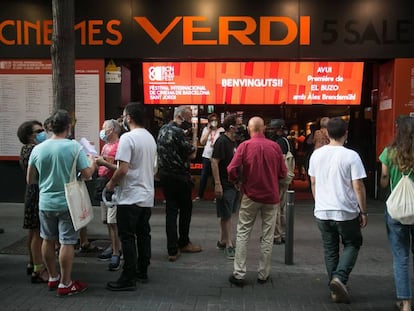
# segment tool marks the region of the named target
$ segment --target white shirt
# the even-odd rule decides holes
[[[315,205],[314,214],[316,218],[324,220],[332,220],[341,221],[350,220],[356,218],[360,212],[356,196],[352,184],[353,180],[361,179],[366,177],[366,173],[359,155],[354,151],[341,146],[336,146],[326,145],[314,151],[311,157],[308,174],[315,177]]]
[[[146,129],[138,128],[124,134],[120,137],[119,144],[115,159],[129,163],[128,172],[121,182],[120,186],[121,188],[120,195],[117,199],[118,204],[136,204],[141,207],[152,207],[154,204],[154,176],[155,170],[154,166],[156,155],[156,145],[155,140],[151,134]]]
[[[213,147],[215,142],[220,135],[220,134],[224,132],[224,128],[220,127],[220,128],[213,130],[209,133],[207,139],[203,152],[202,157],[206,158],[211,159],[213,151]],[[207,126],[204,128],[201,136],[205,135],[209,130]]]

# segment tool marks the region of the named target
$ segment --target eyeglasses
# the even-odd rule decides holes
[[[36,129],[38,130],[34,130],[33,133],[37,133],[37,134],[42,132],[46,130],[43,129]]]

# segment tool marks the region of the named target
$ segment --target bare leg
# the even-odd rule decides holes
[[[65,285],[69,285],[71,281],[71,274],[73,262],[74,254],[74,245],[63,245],[62,243],[59,256],[59,260],[61,272],[61,283]]]
[[[47,270],[45,267],[43,263],[42,254],[42,238],[40,237],[40,233],[39,229],[31,229],[32,233],[31,250],[34,267],[34,273],[32,273],[32,282],[36,282],[40,279],[39,278],[43,281],[47,281],[49,277],[48,274]]]
[[[31,239],[31,243],[30,247],[32,260],[33,264],[38,265],[42,264],[43,263],[41,250],[42,244],[42,239],[40,235],[39,229],[32,229],[30,230],[32,238]]]
[[[55,240],[43,240],[41,250],[42,248],[42,253],[43,259],[46,265],[46,267],[49,273],[49,276],[53,278],[57,277],[58,275],[56,268],[55,244]]]
[[[28,232],[28,236],[27,245],[29,253],[29,263],[32,264],[33,264],[32,246],[33,232],[34,231],[33,229],[29,229]]]
[[[120,248],[120,241],[118,235],[118,229],[117,224],[108,224],[108,231],[112,246],[112,249],[113,255],[117,255],[118,257],[120,254],[119,252]]]
[[[411,311],[411,300],[402,300],[403,306],[402,304],[402,309],[400,310],[405,311]]]
[[[221,219],[220,224],[222,234],[222,238],[225,243],[226,243],[226,247],[233,247],[232,241],[231,238],[231,218],[227,219],[224,219],[226,220]]]
[[[88,246],[88,239],[87,232],[87,228],[86,226],[82,228],[81,228],[79,233],[80,239],[80,246],[83,247]]]

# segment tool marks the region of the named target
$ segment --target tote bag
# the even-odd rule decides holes
[[[85,182],[82,180],[77,180],[76,175],[76,166],[78,157],[82,147],[81,147],[76,154],[71,170],[70,181],[65,184],[65,194],[69,210],[73,224],[75,230],[77,231],[81,228],[86,226],[93,218],[93,210],[90,198]],[[75,146],[76,148],[76,141]]]
[[[398,221],[403,224],[408,225],[414,224],[414,183],[409,177],[410,173],[406,175],[402,174],[402,177],[393,190],[390,195],[386,202],[387,208],[388,213],[393,219]]]
[[[288,140],[284,137],[282,138],[286,141],[288,148],[287,154],[283,155],[287,169],[287,174],[285,178],[279,181],[280,183],[289,185],[292,181],[294,179],[295,173],[295,159],[290,149],[290,144]]]

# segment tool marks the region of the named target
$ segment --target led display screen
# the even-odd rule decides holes
[[[197,105],[234,104],[247,104],[270,105],[283,103],[301,105],[317,104],[338,105],[356,105],[360,104],[363,70],[363,62],[143,62],[144,104],[158,104],[167,105],[182,104]]]

